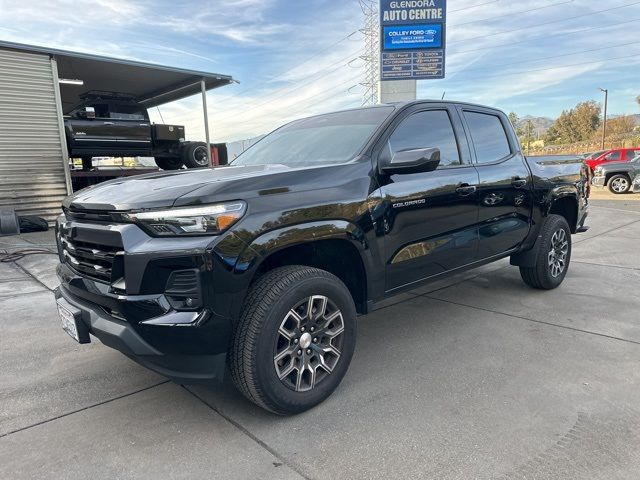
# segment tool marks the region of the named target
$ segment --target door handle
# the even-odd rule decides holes
[[[456,192],[461,196],[467,196],[472,194],[476,192],[477,188],[476,186],[465,184],[461,184],[457,189],[456,187]]]
[[[106,122],[106,121],[102,123],[105,125],[115,125],[115,123],[113,122]]]
[[[512,185],[516,188],[521,188],[527,185],[527,180],[525,179],[516,178],[512,180]]]

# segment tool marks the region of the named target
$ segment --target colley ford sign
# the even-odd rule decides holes
[[[446,0],[381,0],[380,4],[381,52],[381,80],[425,79],[434,78],[444,78],[445,72],[445,44],[446,16]]]

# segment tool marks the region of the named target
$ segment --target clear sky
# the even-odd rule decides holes
[[[0,0],[0,39],[108,55],[231,75],[240,82],[208,93],[212,139],[217,142],[248,138],[268,131],[293,118],[358,105],[362,103],[363,56],[363,15],[357,0],[215,0],[211,1],[121,0]],[[484,103],[523,115],[554,116],[578,102],[591,99],[602,101],[597,87],[609,88],[609,111],[614,114],[640,113],[635,98],[640,92],[640,1],[626,0],[448,0],[447,79],[424,81],[418,83],[418,98],[440,98],[445,90],[447,99]],[[200,98],[195,97],[160,107],[165,122],[185,124],[190,139],[203,138]],[[154,109],[151,116],[159,122],[158,112]]]

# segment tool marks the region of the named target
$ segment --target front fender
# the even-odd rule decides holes
[[[347,240],[355,246],[361,253],[369,249],[364,231],[353,223],[343,220],[323,220],[301,224],[290,225],[264,233],[253,240],[241,255],[236,265],[236,270],[240,271],[257,267],[264,258],[278,251],[291,246],[326,239],[340,239]],[[369,266],[365,263],[365,269]]]

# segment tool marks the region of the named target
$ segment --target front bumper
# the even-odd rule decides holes
[[[237,318],[236,305],[240,305],[242,294],[246,289],[246,280],[236,273],[235,263],[245,244],[232,234],[214,237],[158,238],[147,236],[137,225],[112,223],[62,217],[55,227],[61,263],[56,267],[60,286],[55,293],[56,298],[68,310],[73,310],[88,332],[106,345],[122,352],[141,364],[180,383],[195,383],[222,379],[225,359],[233,328],[232,318]],[[197,288],[187,295],[175,291],[185,287],[185,276],[173,281],[173,275],[182,272],[191,273],[190,280],[196,279]],[[195,300],[190,307],[176,302],[176,295]]]
[[[144,366],[179,383],[207,383],[214,380],[223,380],[226,354],[224,352],[206,354],[198,352],[194,354],[173,352],[169,353],[164,353],[153,346],[140,335],[129,322],[115,318],[109,315],[99,306],[75,296],[62,285],[53,291],[57,302],[70,311],[79,314],[80,320],[89,333],[97,338],[105,345],[119,351]],[[168,327],[164,334],[171,335],[172,327]]]
[[[595,176],[592,178],[592,182],[591,182],[593,186],[604,187],[606,183],[605,180],[605,176]]]

